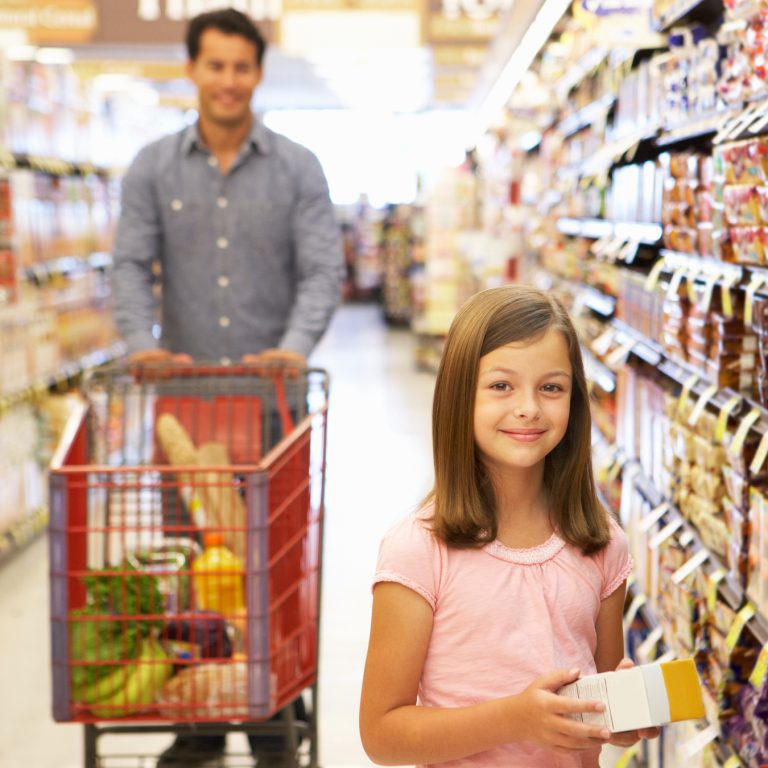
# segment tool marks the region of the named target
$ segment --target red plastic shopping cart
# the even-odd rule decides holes
[[[108,768],[109,756],[99,755],[98,738],[104,734],[167,731],[213,735],[234,730],[284,736],[287,765],[317,765],[317,666],[328,380],[323,370],[288,376],[279,370],[240,366],[106,368],[95,373],[85,385],[86,403],[71,424],[50,472],[50,533],[53,706],[56,721],[85,723],[85,768]],[[300,696],[307,700],[307,721],[296,720],[291,703]]]

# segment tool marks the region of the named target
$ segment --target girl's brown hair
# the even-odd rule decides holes
[[[474,436],[474,412],[479,363],[483,356],[508,343],[536,340],[550,329],[561,331],[567,343],[573,378],[568,427],[562,441],[546,456],[543,482],[548,495],[553,524],[562,538],[590,555],[607,545],[611,535],[607,514],[597,498],[591,464],[591,418],[587,386],[578,338],[567,312],[555,298],[527,286],[508,285],[483,291],[470,298],[458,312],[450,328],[437,375],[433,400],[432,430],[435,484],[427,499],[433,506],[432,526],[435,534],[449,545],[461,547],[479,546],[497,537],[494,491],[489,476],[476,448]]]

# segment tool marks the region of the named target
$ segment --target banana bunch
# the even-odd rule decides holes
[[[154,703],[158,692],[172,674],[173,667],[159,642],[151,637],[146,637],[142,642],[141,651],[138,657],[129,664],[123,665],[110,674],[94,683],[73,691],[73,700],[78,703],[88,705],[92,714],[97,717],[108,719],[125,716],[148,708]]]

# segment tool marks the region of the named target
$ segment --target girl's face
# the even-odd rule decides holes
[[[568,428],[572,383],[572,372],[566,339],[560,331],[550,329],[537,340],[512,343],[496,349],[480,358],[474,416],[474,436],[479,452],[489,469],[504,471],[526,469],[542,466],[545,458],[560,442]]]

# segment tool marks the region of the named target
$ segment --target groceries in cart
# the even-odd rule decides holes
[[[265,443],[274,409],[275,382],[254,375],[222,380],[187,372],[139,381],[131,371],[121,371],[96,384],[89,405],[61,463],[51,470],[51,574],[54,682],[54,714],[57,720],[89,722],[119,718],[197,722],[267,719],[315,682],[319,588],[325,404],[273,446]]]

